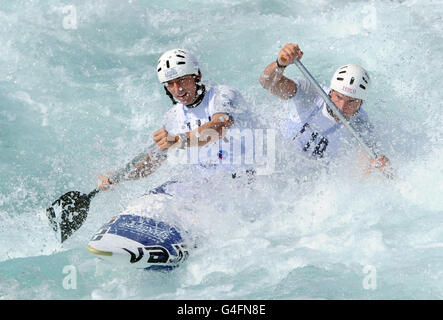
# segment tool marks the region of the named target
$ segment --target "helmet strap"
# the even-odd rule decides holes
[[[203,100],[206,92],[206,89],[204,85],[199,82],[197,83],[196,84],[196,92],[198,95],[198,96],[195,102],[185,106],[188,108],[194,108],[198,106]],[[201,91],[201,92],[199,95],[198,92]]]
[[[334,114],[332,109],[327,105],[326,104],[326,109],[329,115],[333,117],[334,119],[338,120],[338,119]],[[354,117],[356,115],[360,112],[361,108],[364,103],[364,99],[363,101],[362,99],[358,109],[350,118]],[[331,99],[331,93],[330,93],[328,95]]]
[[[177,102],[173,96],[168,90],[166,87],[167,86],[163,86],[167,96],[171,99],[173,105],[177,104]]]

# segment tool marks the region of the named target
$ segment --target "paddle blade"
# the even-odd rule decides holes
[[[65,194],[55,201],[53,202],[51,207],[47,208],[47,215],[53,230],[59,234],[61,242],[63,242],[77,230],[78,230],[86,219],[89,209],[91,198],[97,193],[94,191],[89,194],[83,194],[77,191],[72,191]]]

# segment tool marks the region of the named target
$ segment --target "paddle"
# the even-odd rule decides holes
[[[72,235],[77,230],[82,226],[87,217],[91,200],[101,189],[95,189],[88,194],[83,194],[78,191],[71,191],[66,193],[52,203],[51,207],[46,209],[46,213],[53,230],[59,234],[60,240],[62,243]],[[149,154],[149,153],[154,152],[157,154],[164,154],[164,152],[159,152],[154,150],[156,145],[155,143],[148,147],[147,151],[140,154],[128,163],[125,168],[121,169],[109,179],[113,181],[118,181],[133,168],[135,164],[139,162]]]
[[[87,217],[91,200],[100,190],[96,189],[88,194],[83,194],[78,191],[71,191],[66,193],[52,203],[52,206],[46,209],[47,216],[52,227],[55,232],[59,233],[60,239],[62,243],[77,230],[79,229]],[[59,215],[60,222],[57,219],[56,211],[61,211],[61,215]]]
[[[373,160],[377,160],[378,156],[375,151],[368,146],[363,140],[359,133],[354,129],[331,99],[322,88],[309,72],[300,61],[299,59],[295,59],[294,63],[315,88],[317,92],[323,99],[328,106],[332,109],[334,113],[346,127],[357,140]],[[385,176],[390,179],[393,179],[393,174],[385,171],[382,171]]]

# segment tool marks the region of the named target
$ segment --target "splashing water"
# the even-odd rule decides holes
[[[443,7],[441,1],[310,1],[199,1],[154,3],[150,1],[23,1],[0,1],[0,299],[322,299],[441,299],[443,295],[443,215],[442,90],[438,79],[443,57]],[[356,165],[344,154],[326,168],[319,162],[310,162],[293,152],[289,145],[279,148],[277,167],[272,175],[260,176],[252,186],[216,174],[210,181],[193,189],[196,198],[184,198],[169,205],[169,211],[184,213],[178,219],[189,223],[195,234],[206,241],[193,252],[186,264],[168,273],[132,271],[123,266],[105,264],[86,250],[88,240],[99,227],[149,189],[159,185],[178,173],[190,180],[199,178],[166,165],[148,179],[124,183],[95,197],[86,223],[68,242],[59,244],[46,219],[45,209],[60,195],[73,189],[88,192],[94,188],[98,175],[118,168],[151,143],[151,135],[171,105],[156,77],[155,64],[162,52],[175,47],[185,47],[195,52],[199,59],[204,80],[233,86],[243,93],[266,128],[277,128],[290,106],[272,97],[259,86],[258,79],[265,66],[274,60],[279,50],[287,42],[298,43],[304,52],[303,63],[320,83],[325,84],[338,66],[348,63],[361,64],[371,73],[374,85],[365,108],[382,139],[382,148],[397,169],[397,180],[388,181],[376,175],[364,179],[351,174]],[[67,288],[64,281],[71,269],[78,275],[75,288]],[[284,74],[290,77],[301,76],[295,67],[288,67]]]

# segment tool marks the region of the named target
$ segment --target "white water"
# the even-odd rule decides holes
[[[443,42],[442,1],[310,1],[192,1],[183,6],[182,0],[159,3],[134,1],[0,1],[0,298],[7,299],[328,299],[441,299],[443,295],[443,250],[442,93],[440,81]],[[335,68],[346,63],[360,63],[372,74],[373,86],[366,110],[383,139],[383,149],[397,169],[397,180],[390,182],[378,176],[362,179],[354,175],[355,165],[348,156],[341,157],[326,170],[321,163],[311,163],[280,147],[278,165],[273,175],[260,177],[251,188],[216,175],[214,181],[195,189],[198,200],[188,199],[171,204],[171,212],[183,211],[194,224],[195,232],[205,240],[204,245],[195,250],[186,264],[169,273],[129,271],[123,266],[108,266],[86,250],[88,239],[109,218],[122,210],[136,197],[167,180],[176,171],[167,165],[148,179],[125,183],[94,198],[86,224],[63,247],[58,243],[47,222],[44,209],[60,195],[71,190],[89,191],[93,189],[98,175],[119,167],[151,143],[150,137],[170,104],[156,78],[155,64],[162,51],[176,47],[185,47],[197,52],[205,79],[239,88],[261,118],[266,128],[276,128],[288,107],[265,92],[258,83],[259,74],[276,56],[280,47],[289,41],[299,43],[304,53],[303,63],[319,82],[326,85]],[[63,287],[64,268],[70,265],[77,271],[77,288],[69,291]],[[77,16],[77,29],[66,29],[68,12],[62,8],[75,5]],[[375,290],[368,289],[367,276],[376,276]],[[288,76],[301,76],[294,66],[286,70]]]

